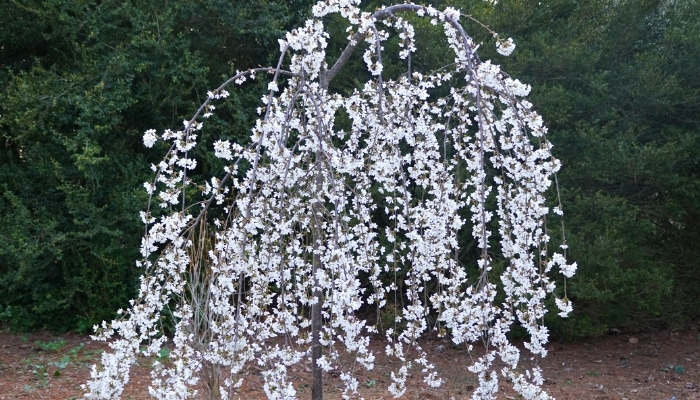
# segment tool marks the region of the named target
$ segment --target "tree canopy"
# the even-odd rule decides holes
[[[437,388],[443,381],[418,339],[432,332],[472,351],[474,342],[483,344],[467,367],[480,379],[473,398],[494,399],[499,389],[499,378],[507,379],[525,399],[548,399],[540,368],[521,365],[521,353],[544,358],[550,332],[544,323],[549,298],[564,318],[572,309],[565,286],[576,270],[576,263],[567,263],[564,237],[552,248],[546,221],[548,214],[563,215],[556,190],[554,207],[548,207],[546,195],[561,164],[552,154],[542,118],[525,99],[531,88],[506,73],[489,60],[481,61],[476,44],[460,23],[460,10],[399,3],[369,13],[358,9],[359,0],[338,0],[315,3],[312,17],[285,35],[276,67],[258,67],[239,71],[213,91],[181,129],[147,130],[142,137],[147,148],[165,140],[170,147],[162,160],[151,166],[155,177],[143,185],[151,199],[141,218],[146,227],[138,263],[144,270],[138,294],[118,319],[102,323],[96,338],[109,341],[113,352],[105,353],[87,385],[87,398],[119,399],[137,354],[158,354],[166,340],[161,323],[167,311],[174,317],[172,365],[152,374],[151,394],[162,399],[193,398],[198,379],[206,379],[210,398],[234,399],[249,363],[262,368],[263,390],[270,399],[296,399],[296,388],[286,375],[290,367],[310,360],[314,378],[313,399],[322,399],[322,372],[338,371],[344,384],[343,399],[357,395],[356,368],[373,369],[376,352],[368,347],[373,339],[387,342],[385,353],[401,361],[387,390],[395,397],[403,396],[409,371],[421,372],[425,384]],[[225,165],[207,175],[197,174],[199,137],[219,136],[222,125],[208,126],[222,101],[249,79],[268,83],[246,146],[217,138],[210,150]],[[442,41],[450,51],[435,67],[421,68],[412,62],[421,34],[411,21],[418,18],[444,30]],[[357,50],[367,80],[350,91],[329,89]],[[331,38],[324,25],[331,15],[345,20],[344,48],[335,58],[325,53]],[[510,56],[516,44],[483,27],[495,37],[499,55]],[[527,332],[523,350],[514,345],[509,334],[515,326]],[[382,325],[371,311],[394,313],[393,324]],[[476,258],[461,257],[463,249],[477,249]],[[556,297],[555,274],[565,281]]]

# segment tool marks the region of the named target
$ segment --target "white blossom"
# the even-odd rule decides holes
[[[513,52],[515,48],[515,44],[512,38],[508,38],[507,40],[499,40],[496,42],[497,52],[502,55],[507,56],[509,56]]]
[[[156,134],[156,133],[155,129],[149,129],[144,133],[143,140],[144,145],[148,148],[150,148],[154,145],[158,138]]]
[[[562,299],[556,298],[555,302],[560,311],[558,314],[562,317],[567,317],[570,312],[574,310],[569,299],[567,298]]]
[[[215,157],[222,158],[228,160],[233,160],[233,154],[231,150],[231,144],[228,140],[224,141],[218,140],[214,143]]]

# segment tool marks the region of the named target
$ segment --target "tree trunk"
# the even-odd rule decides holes
[[[322,291],[318,281],[317,272],[321,267],[321,262],[318,250],[321,245],[322,235],[320,221],[319,201],[313,204],[314,221],[313,236],[314,246],[313,265],[312,269],[313,279],[313,290],[312,295],[315,301],[311,309],[312,347],[312,400],[323,400],[322,377],[322,368],[317,364],[322,355],[322,349],[320,339],[322,324]],[[317,189],[319,194],[321,189],[322,179],[320,173],[320,169],[317,168],[316,181]],[[320,163],[320,149],[316,154],[316,162],[318,168]]]
[[[318,282],[316,276],[316,272],[320,266],[320,260],[318,255],[314,255],[314,269],[314,284],[313,295],[315,302],[312,306],[311,314],[312,322],[312,376],[313,380],[312,389],[312,400],[323,400],[322,377],[322,370],[317,361],[321,358],[322,350],[320,339],[322,323],[322,316],[321,312],[322,306],[322,292],[318,286]]]

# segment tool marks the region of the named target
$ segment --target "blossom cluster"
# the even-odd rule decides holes
[[[520,367],[521,351],[506,336],[515,323],[525,328],[530,336],[524,348],[534,356],[545,356],[548,331],[543,322],[546,298],[556,292],[553,271],[558,269],[565,280],[576,272],[563,253],[549,252],[545,220],[550,211],[545,197],[561,164],[552,154],[542,119],[524,98],[531,88],[503,73],[497,65],[478,59],[477,46],[459,24],[460,12],[404,3],[369,13],[360,11],[357,0],[322,0],[312,9],[315,17],[280,41],[281,55],[277,66],[242,71],[210,93],[198,112],[177,131],[146,131],[143,141],[149,148],[159,141],[170,142],[169,152],[154,169],[154,180],[144,185],[152,199],[141,217],[146,226],[139,264],[144,270],[139,295],[119,319],[98,327],[98,339],[110,341],[113,352],[104,354],[86,386],[88,399],[118,399],[138,354],[156,355],[166,342],[159,324],[168,308],[175,320],[173,363],[153,369],[151,395],[160,399],[194,399],[200,378],[223,399],[234,399],[247,365],[261,368],[265,392],[269,399],[293,399],[297,394],[288,374],[292,366],[309,362],[315,339],[325,351],[315,364],[325,371],[339,370],[345,398],[356,396],[359,385],[353,368],[373,369],[375,356],[368,345],[383,332],[387,354],[401,360],[401,367],[391,374],[390,394],[403,395],[410,370],[423,374],[426,385],[440,386],[442,379],[417,339],[433,329],[457,344],[485,343],[486,352],[467,367],[480,379],[473,399],[495,399],[500,379],[508,380],[525,399],[546,399],[541,370]],[[192,172],[198,163],[191,155],[204,120],[215,111],[213,103],[229,97],[228,87],[266,73],[272,76],[247,147],[221,139],[214,142],[213,154],[227,164],[219,176],[197,178]],[[455,58],[438,72],[413,71],[409,56],[416,51],[416,32],[409,20],[396,15],[409,11],[442,25]],[[362,57],[372,78],[350,94],[331,93],[327,83],[347,61],[346,57],[362,39],[368,44]],[[334,66],[327,65],[327,35],[322,18],[336,12],[348,21],[349,46]],[[408,61],[405,75],[385,77],[382,54],[391,32],[399,32],[399,59]],[[396,310],[394,326],[377,326],[360,317],[363,305]],[[479,255],[469,262],[460,257],[465,233],[474,238]],[[321,307],[322,331],[312,332],[312,308]],[[554,300],[563,317],[573,309],[565,295]],[[511,39],[497,43],[499,53],[509,54],[515,47]],[[505,262],[502,273],[494,277],[494,254]]]

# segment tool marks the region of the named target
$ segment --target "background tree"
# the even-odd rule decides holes
[[[148,160],[155,161],[151,153],[144,153],[140,140],[144,129],[171,126],[205,96],[200,89],[231,74],[239,64],[252,65],[268,62],[269,49],[277,48],[277,38],[306,12],[308,1],[261,1],[231,4],[215,0],[203,2],[111,1],[97,3],[55,0],[17,2],[2,0],[0,4],[0,209],[0,318],[18,329],[88,330],[95,322],[108,318],[137,293],[139,271],[134,266],[141,232],[138,213],[147,199],[138,188],[148,175]],[[231,115],[225,137],[244,138],[253,119],[237,109],[257,102],[259,88],[239,91],[231,103],[220,110],[220,115]]]
[[[700,194],[698,170],[700,128],[697,116],[700,109],[700,71],[696,59],[700,29],[697,1],[609,1],[589,0],[577,2],[556,0],[545,2],[501,1],[493,12],[481,18],[495,28],[519,39],[519,51],[504,62],[504,67],[533,86],[532,101],[545,116],[557,144],[556,152],[566,167],[560,176],[563,200],[567,206],[567,227],[571,255],[579,264],[579,275],[568,287],[578,307],[569,320],[552,321],[554,331],[565,337],[582,337],[604,334],[611,328],[634,330],[680,328],[697,319],[699,262],[696,244],[700,233],[697,223]]]

